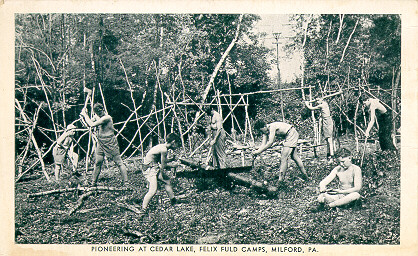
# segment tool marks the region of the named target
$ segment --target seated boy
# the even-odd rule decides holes
[[[62,169],[62,165],[67,155],[67,152],[71,145],[72,145],[75,133],[76,126],[73,125],[73,124],[69,124],[64,132],[57,140],[56,144],[53,149],[53,155],[55,167],[54,171],[55,173],[55,177],[56,181],[59,181],[59,176]]]
[[[319,185],[321,194],[318,197],[318,202],[322,204],[331,207],[335,207],[345,205],[358,199],[361,197],[359,193],[362,187],[362,175],[360,167],[356,165],[352,164],[351,153],[348,149],[342,148],[335,153],[336,157],[339,163],[339,165],[332,170],[330,174],[321,181]],[[337,177],[340,185],[338,189],[327,189],[327,185]]]
[[[148,192],[144,197],[142,205],[142,210],[144,214],[147,209],[148,205],[153,196],[156,194],[158,185],[156,180],[159,180],[165,183],[165,189],[170,199],[172,205],[176,204],[177,200],[174,195],[170,179],[164,171],[168,168],[175,167],[179,164],[172,161],[175,159],[168,159],[167,154],[168,150],[177,148],[179,144],[179,137],[175,134],[172,133],[167,136],[167,142],[165,143],[159,144],[151,148],[146,155],[144,161],[143,174],[147,180],[149,184]],[[169,162],[173,162],[170,165]]]

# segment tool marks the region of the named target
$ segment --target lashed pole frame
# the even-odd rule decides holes
[[[85,161],[86,164],[85,169],[85,174],[87,175],[89,167],[90,155],[91,152],[89,151],[93,151],[94,144],[93,137],[92,129],[89,125],[88,129],[89,135],[88,140],[88,144],[86,156]],[[94,86],[90,97],[91,109],[91,114],[90,118],[92,118],[93,114],[94,94],[95,90]]]

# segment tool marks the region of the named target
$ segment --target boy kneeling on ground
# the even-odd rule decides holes
[[[149,203],[153,196],[156,194],[158,186],[157,181],[159,180],[165,183],[165,189],[172,205],[177,203],[171,184],[170,177],[165,173],[165,169],[175,167],[178,165],[173,159],[168,159],[167,154],[168,150],[177,148],[179,144],[179,138],[176,134],[170,133],[167,137],[166,143],[159,144],[151,148],[146,155],[144,160],[143,167],[143,174],[147,180],[149,184],[148,192],[144,197],[142,205],[142,213],[145,214]]]
[[[348,149],[342,148],[335,153],[339,165],[332,170],[330,174],[321,181],[319,185],[321,194],[318,197],[318,202],[321,204],[320,207],[336,207],[344,205],[359,199],[361,197],[359,193],[362,187],[362,175],[360,167],[352,163],[352,158],[351,153]],[[337,177],[338,178],[339,184],[338,189],[327,189],[327,185]]]

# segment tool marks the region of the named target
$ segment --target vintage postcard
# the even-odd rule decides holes
[[[418,254],[417,227],[417,52],[417,5],[416,1],[146,1],[2,1],[0,6],[1,34],[1,158],[1,255],[414,255]]]

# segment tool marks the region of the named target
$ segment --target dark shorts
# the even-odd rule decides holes
[[[392,137],[392,130],[393,132],[392,125],[392,118],[391,111],[388,110],[388,111],[382,114],[377,111],[376,110],[377,121],[379,125],[379,129],[378,133],[379,137],[379,143],[382,151],[387,150],[396,150]]]

